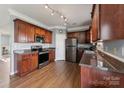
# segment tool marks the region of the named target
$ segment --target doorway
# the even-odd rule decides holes
[[[10,56],[11,42],[10,44],[11,40],[10,42],[11,38],[10,40],[10,35],[6,34],[0,34],[0,87],[9,87],[10,75],[9,77],[10,73]]]

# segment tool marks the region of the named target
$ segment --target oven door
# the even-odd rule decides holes
[[[39,65],[44,64],[42,63],[48,62],[49,58],[49,53],[42,53],[40,54],[39,52]]]

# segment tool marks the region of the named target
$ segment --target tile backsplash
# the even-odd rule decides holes
[[[27,49],[31,49],[31,46],[36,46],[34,45],[38,46],[42,46],[44,48],[55,47],[51,44],[46,44],[34,43],[14,43],[13,48],[13,50],[20,50]]]
[[[124,58],[124,40],[117,40],[115,41],[105,41],[103,42],[104,48],[104,50],[108,52],[121,58]]]

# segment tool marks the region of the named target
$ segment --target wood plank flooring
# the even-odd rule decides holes
[[[78,64],[74,63],[67,62],[61,61],[57,61],[59,62],[53,62],[46,66],[41,69],[36,70],[29,74],[25,76],[20,78],[21,77],[16,76],[16,77],[11,78],[10,83],[10,87],[11,87],[15,88],[14,87],[31,88],[80,88],[80,68]]]

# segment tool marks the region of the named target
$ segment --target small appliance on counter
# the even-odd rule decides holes
[[[40,68],[48,64],[49,60],[49,53],[46,49],[45,52],[42,47],[43,46],[31,46],[31,51],[38,51],[38,67]]]
[[[9,50],[5,47],[2,47],[2,55],[8,55],[9,54]]]

